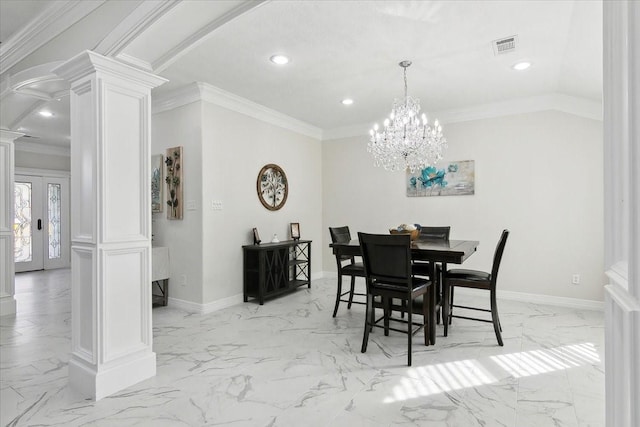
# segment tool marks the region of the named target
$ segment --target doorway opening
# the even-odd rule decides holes
[[[69,176],[56,176],[16,174],[14,188],[14,227],[15,248],[14,252],[15,270],[17,272],[63,268],[70,267],[69,219]]]

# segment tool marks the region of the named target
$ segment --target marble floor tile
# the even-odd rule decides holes
[[[275,427],[406,426],[487,427],[604,426],[603,313],[504,300],[499,301],[505,346],[498,347],[492,325],[455,318],[446,338],[439,324],[436,345],[424,347],[422,331],[413,338],[413,367],[406,367],[406,336],[392,331],[387,337],[378,328],[371,334],[366,354],[361,353],[364,306],[354,305],[350,311],[342,303],[336,318],[332,318],[336,279],[315,279],[310,289],[304,288],[261,305],[251,301],[206,315],[196,315],[167,306],[153,309],[153,347],[157,357],[157,376],[96,402],[84,399],[68,387],[68,364],[70,354],[70,270],[56,270],[48,272],[21,273],[16,276],[17,316],[0,318],[0,426],[263,426]],[[458,303],[471,302],[473,296],[456,295]]]

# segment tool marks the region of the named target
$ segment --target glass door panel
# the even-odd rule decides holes
[[[28,262],[32,261],[32,251],[33,247],[32,236],[31,212],[32,196],[32,184],[29,182],[15,182],[15,209],[14,226],[15,246],[14,253],[16,262]]]
[[[16,272],[39,270],[44,268],[43,256],[44,250],[42,243],[43,234],[42,197],[42,177],[16,175],[14,189],[15,198],[14,228],[15,246],[14,255]]]
[[[43,177],[43,186],[46,190],[45,197],[46,197],[44,210],[46,221],[46,231],[43,236],[44,242],[44,269],[62,268],[70,265],[69,201],[69,178]]]
[[[47,190],[48,199],[48,231],[47,235],[48,243],[48,260],[61,258],[61,228],[61,184],[47,183],[48,191]]]

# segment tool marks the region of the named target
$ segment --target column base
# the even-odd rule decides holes
[[[12,296],[0,297],[0,316],[16,315],[16,299]]]
[[[126,358],[121,362],[113,362],[99,366],[93,365],[72,354],[69,364],[69,378],[71,388],[80,393],[85,397],[91,398],[97,401],[126,388],[156,375],[156,354],[150,351],[137,354],[131,358]]]

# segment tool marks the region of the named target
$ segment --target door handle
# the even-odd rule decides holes
[[[40,219],[38,219],[37,225],[37,229],[40,230],[42,230],[42,220]]]

